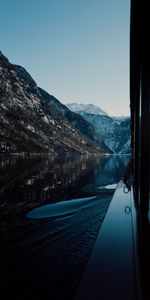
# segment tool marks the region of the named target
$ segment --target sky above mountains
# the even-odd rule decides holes
[[[98,105],[110,115],[129,115],[129,36],[130,14],[130,0],[116,0],[31,0],[15,0],[11,1],[7,0],[0,0],[0,46],[2,51],[9,59],[13,63],[19,64],[25,67],[38,84],[65,104],[69,102],[88,103],[92,103]]]

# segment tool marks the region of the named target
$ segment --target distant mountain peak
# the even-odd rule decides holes
[[[87,121],[93,125],[96,131],[96,134],[99,135],[100,140],[114,153],[118,153],[122,154],[131,153],[130,140],[131,142],[130,131],[130,117],[121,116],[119,117],[114,117],[110,116],[107,114],[97,106],[92,104],[84,104],[70,103],[66,106],[74,112],[75,112],[80,115]]]
[[[92,104],[84,104],[80,103],[82,104],[74,103],[69,103],[66,105],[71,111],[76,112],[83,112],[96,115],[106,115],[108,114],[99,107],[99,106]]]

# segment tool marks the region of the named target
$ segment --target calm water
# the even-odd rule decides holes
[[[130,158],[129,156],[112,156],[108,157],[84,156],[80,157],[63,158],[53,160],[46,158],[32,158],[28,159],[14,158],[0,158],[0,196],[1,218],[1,289],[5,290],[6,299],[11,290],[11,296],[17,299],[74,299],[78,287],[101,225],[111,201],[116,185],[120,179],[127,164]]]

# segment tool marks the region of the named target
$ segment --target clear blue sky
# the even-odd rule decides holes
[[[130,8],[130,0],[0,0],[0,50],[7,56],[11,62],[24,66],[35,80],[37,84],[55,96],[64,103],[70,102],[87,103],[92,103],[98,105],[107,112],[112,115],[129,115],[129,30]]]

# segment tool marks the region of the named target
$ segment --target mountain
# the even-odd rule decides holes
[[[100,115],[107,115],[107,113],[105,112],[99,107],[95,105],[91,104],[82,104],[72,103],[68,103],[67,106],[70,110],[74,112],[82,114],[81,113],[83,112],[84,115],[84,112],[91,114]]]
[[[83,117],[72,112],[58,100],[54,97],[50,95],[42,89],[38,87],[36,83],[27,71],[22,67],[17,65],[11,64],[7,58],[0,52],[0,129],[0,152],[2,153],[17,152],[49,154],[54,156],[58,154],[73,153],[80,154],[110,152],[110,150],[100,141],[92,124],[89,124]]]
[[[124,154],[131,153],[130,139],[130,117],[111,117],[106,114],[106,113],[102,115],[98,112],[102,111],[98,106],[94,106],[94,110],[93,108],[94,113],[89,112],[88,106],[92,106],[88,105],[81,106],[79,104],[71,106],[69,103],[67,106],[74,111],[75,111],[82,116],[86,120],[93,125],[100,140],[114,153],[120,154]],[[78,110],[80,106],[83,110]]]
[[[42,89],[40,88],[38,88],[41,94],[46,102],[51,108],[52,109],[59,114],[62,114],[76,129],[93,142],[98,144],[100,147],[101,151],[105,153],[105,152],[109,153],[111,152],[110,149],[100,141],[95,129],[93,125],[84,119],[83,117],[76,113],[72,112],[69,108],[64,105],[57,99],[54,96],[50,95]]]

